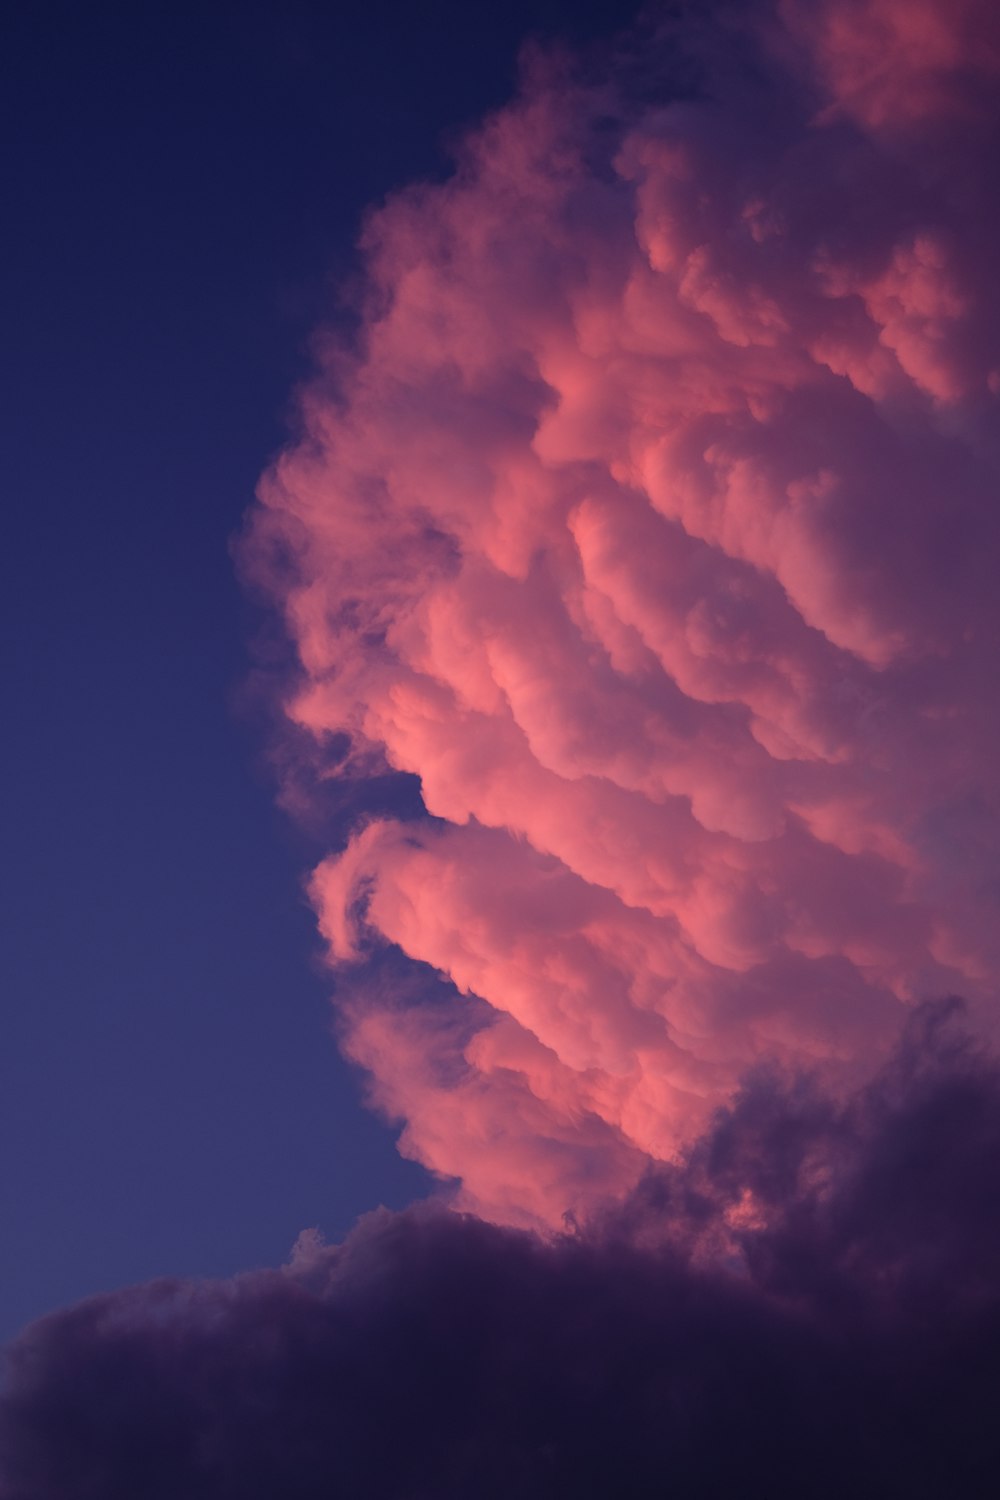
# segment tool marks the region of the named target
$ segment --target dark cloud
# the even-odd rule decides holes
[[[302,1243],[290,1267],[201,1285],[165,1281],[92,1300],[35,1324],[12,1350],[0,1434],[2,1500],[325,1500],[336,1495],[420,1499],[577,1496],[968,1497],[995,1493],[1000,1389],[1000,1072],[963,1034],[953,1006],[919,1012],[891,1064],[864,1094],[838,1103],[805,1081],[757,1077],[682,1166],[650,1175],[623,1209],[551,1243],[432,1207],[371,1215],[337,1248]]]

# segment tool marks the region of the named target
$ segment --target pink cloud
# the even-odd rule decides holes
[[[971,116],[1000,72],[1000,15],[989,0],[855,0],[780,0],[779,12],[790,33],[806,43],[819,74],[833,99],[833,110],[841,111],[867,128],[894,134],[907,132],[931,122]]]
[[[362,966],[341,992],[343,1045],[371,1073],[377,1105],[405,1122],[403,1148],[458,1185],[457,1201],[501,1222],[553,1224],[631,1189],[650,1160],[671,1160],[762,1057],[824,1066],[836,1085],[875,1067],[914,1000],[960,988],[987,1025],[1000,962],[994,916],[1000,872],[997,793],[997,304],[991,150],[996,131],[974,88],[998,68],[996,13],[975,2],[781,4],[781,55],[797,59],[808,87],[754,112],[745,95],[620,109],[610,137],[607,93],[536,69],[519,97],[469,141],[452,180],[403,192],[372,217],[364,241],[369,293],[356,351],[337,349],[303,402],[304,434],[265,477],[249,553],[262,574],[282,555],[279,594],[302,667],[287,714],[321,746],[346,731],[351,762],[417,774],[430,820],[365,826],[314,874],[312,893],[334,964]],[[362,965],[385,942],[414,961],[408,977],[376,978]],[[762,33],[776,47],[773,17],[761,9]]]

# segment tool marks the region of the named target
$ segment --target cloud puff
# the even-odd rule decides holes
[[[631,1197],[587,1230],[546,1240],[433,1207],[369,1216],[340,1247],[303,1235],[288,1267],[209,1284],[163,1282],[94,1299],[36,1324],[13,1350],[0,1419],[0,1492],[6,1500],[198,1500],[316,1500],[340,1493],[390,1500],[675,1494],[687,1500],[723,1494],[786,1497],[993,1495],[997,1472],[996,1394],[1000,1371],[1000,1077],[942,1008],[918,1012],[896,1054],[871,1085],[844,1105],[809,1082],[760,1077],[749,1084],[683,1164],[651,1170]]]
[[[460,1187],[458,1204],[505,1223],[558,1225],[677,1153],[761,1058],[818,1065],[847,1087],[878,1062],[914,1001],[959,988],[987,1027],[1000,964],[994,915],[1000,877],[997,792],[998,318],[996,194],[998,17],[986,0],[827,0],[816,6],[787,2],[720,13],[707,41],[695,18],[656,34],[639,89],[627,66],[589,83],[553,63],[529,67],[521,95],[465,142],[452,178],[399,193],[369,220],[363,246],[367,282],[356,347],[334,342],[302,402],[302,435],[265,478],[246,558],[278,595],[301,666],[286,707],[295,729],[336,750],[325,775],[404,772],[419,778],[427,819],[370,821],[315,871],[311,890],[335,965],[358,964],[387,942],[414,961],[407,982],[348,983],[340,1015],[345,1048],[371,1071],[380,1106],[405,1122],[404,1148]],[[692,37],[703,82],[672,99],[676,51]],[[452,985],[420,990],[429,968]]]

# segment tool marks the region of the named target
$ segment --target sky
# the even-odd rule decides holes
[[[220,1274],[281,1260],[305,1226],[338,1233],[379,1202],[398,1207],[426,1190],[424,1174],[396,1155],[392,1132],[359,1106],[359,1085],[329,1039],[328,980],[319,973],[302,880],[317,851],[276,809],[265,722],[249,685],[258,617],[238,582],[229,549],[265,464],[285,439],[292,388],[308,371],[310,338],[353,259],[360,218],[369,204],[415,175],[444,173],[447,134],[509,95],[526,33],[606,29],[616,7],[514,6],[475,19],[463,5],[372,5],[353,15],[322,4],[15,5],[5,19],[6,433],[4,884],[0,1336],[76,1297],[161,1274]]]
[[[10,625],[8,1028],[4,1060],[4,1334],[14,1334],[0,1414],[1,1500],[354,1493],[388,1496],[995,1494],[1000,1373],[1000,1064],[997,1059],[1000,720],[996,703],[1000,344],[995,193],[1000,25],[989,0],[715,0],[651,8],[510,6],[491,18],[454,7],[217,6],[21,12],[10,97],[20,265],[7,277],[13,332]]]

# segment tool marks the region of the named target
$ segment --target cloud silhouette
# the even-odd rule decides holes
[[[997,1471],[996,1399],[1000,1377],[1000,1073],[946,1006],[918,1010],[893,1058],[863,1092],[839,1104],[806,1078],[753,1080],[684,1162],[655,1170],[596,1226],[546,1239],[426,1205],[399,1214],[373,1213],[336,1248],[304,1235],[288,1267],[206,1284],[162,1282],[94,1299],[36,1324],[15,1347],[0,1422],[0,1493],[8,1500],[314,1499],[339,1494],[398,1500],[557,1495],[818,1497],[992,1495]]]

